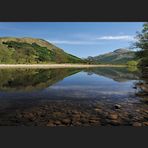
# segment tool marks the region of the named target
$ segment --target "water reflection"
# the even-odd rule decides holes
[[[68,126],[75,125],[73,126],[106,125],[132,125],[137,126],[148,125],[148,119],[147,104],[141,100],[148,97],[146,96],[140,95],[144,87],[141,83],[147,84],[146,80],[141,78],[138,69],[132,68],[71,68],[63,69],[65,68],[57,69],[0,69],[0,125],[23,125],[51,126],[64,125]]]
[[[32,91],[36,90],[43,89],[65,78],[66,77],[76,73],[80,71],[81,70],[73,69],[0,69],[0,91],[5,91],[9,92],[14,91]]]
[[[148,104],[148,68],[146,68],[141,71],[140,80],[135,84],[135,88],[139,89],[138,90],[137,95],[138,96],[142,98],[141,101]]]
[[[64,68],[60,69],[0,69],[0,98],[5,99],[44,99],[44,100],[49,99],[55,99],[59,100],[64,99],[93,99],[106,100],[104,101],[111,100],[112,102],[117,101],[133,99],[136,100],[134,85],[139,79],[139,75],[138,71],[130,71],[126,68],[88,68],[82,69],[72,68],[62,69]]]
[[[119,82],[123,82],[131,80],[138,80],[139,78],[138,73],[137,71],[131,72],[128,69],[124,68],[97,68],[77,69],[73,69],[69,68],[67,69],[0,69],[0,91],[21,91],[19,90],[26,91],[30,91],[38,89],[43,89],[50,86],[57,82],[58,82],[71,75],[73,75],[81,71],[83,71],[87,73],[89,75],[95,74],[109,78]]]
[[[127,68],[92,68],[87,71],[91,71],[89,72],[93,73],[104,76],[105,77],[112,79],[119,82],[125,82],[131,80],[138,80],[139,78],[139,72],[137,68],[133,67],[129,67]]]

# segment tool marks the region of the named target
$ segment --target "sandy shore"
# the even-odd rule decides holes
[[[95,65],[79,64],[0,64],[0,68],[83,68],[87,67],[85,68],[89,67],[87,68],[92,67],[126,67],[126,65]]]

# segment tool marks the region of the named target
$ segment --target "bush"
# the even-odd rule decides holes
[[[127,65],[130,66],[137,66],[138,64],[138,62],[136,61],[132,61],[134,60],[127,62]]]

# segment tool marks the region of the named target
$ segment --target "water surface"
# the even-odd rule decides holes
[[[141,80],[139,71],[136,69],[121,68],[101,67],[99,68],[78,68],[36,69],[14,69],[16,68],[8,69],[0,69],[0,125],[31,125],[46,126],[64,125],[68,126],[72,125],[76,126],[78,125],[82,126],[97,125],[147,125],[147,103],[142,102],[142,97],[137,96],[139,89],[135,85]]]

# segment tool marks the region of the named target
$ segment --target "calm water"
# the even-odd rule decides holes
[[[81,125],[79,126],[88,125],[123,125],[121,124],[127,125],[138,124],[140,125],[147,124],[147,104],[140,100],[144,99],[137,96],[139,89],[134,86],[140,81],[139,75],[140,75],[137,69],[117,68],[89,68],[81,69],[73,68],[75,69],[69,68],[66,69],[62,68],[60,69],[0,69],[0,125],[36,125],[40,126],[69,125]],[[75,114],[80,117],[73,122],[73,118],[72,118]],[[86,121],[80,120],[87,117],[89,119]],[[136,114],[137,120],[134,118]],[[112,112],[111,116],[108,114]],[[80,116],[84,116],[83,118]],[[94,117],[94,119],[90,118]]]

